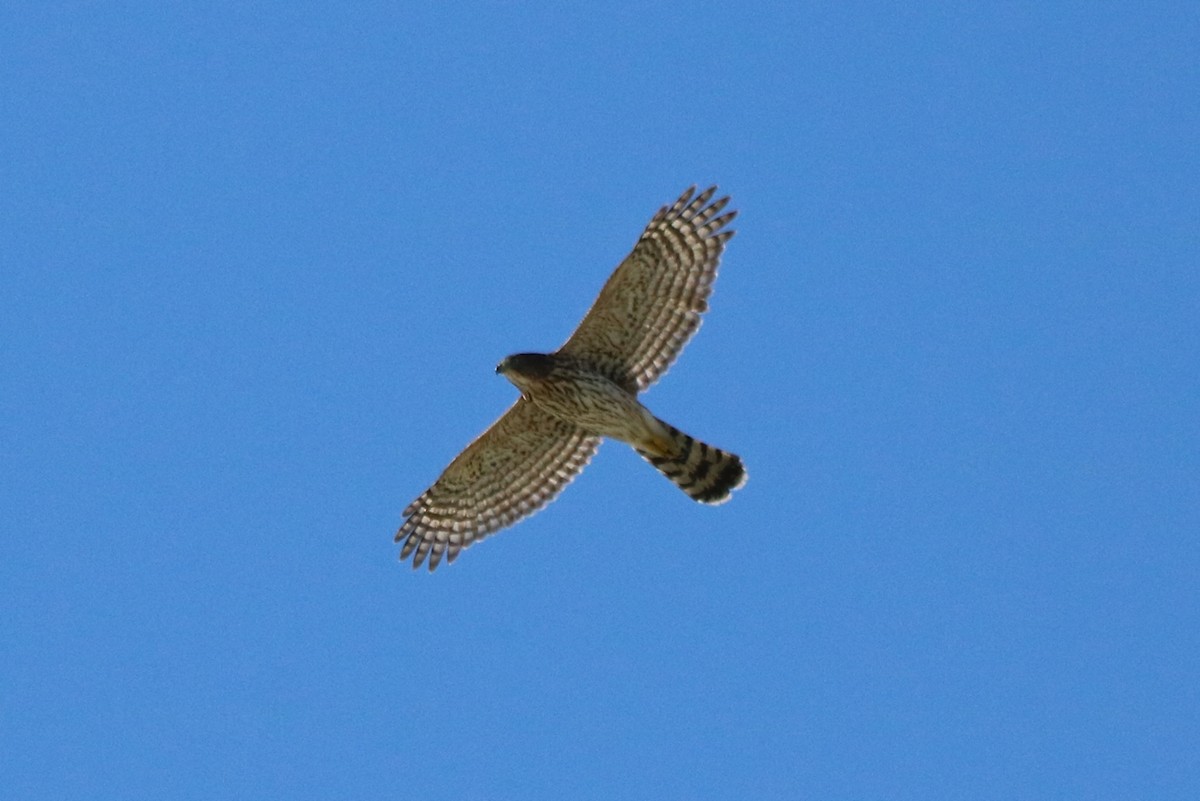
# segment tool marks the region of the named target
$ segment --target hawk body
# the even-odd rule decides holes
[[[654,216],[630,254],[618,267],[575,332],[559,350],[550,354],[524,353],[506,357],[496,369],[521,390],[522,398],[448,466],[439,479],[407,508],[395,541],[404,543],[399,557],[434,570],[444,556],[450,562],[471,543],[540,509],[582,470],[604,436],[626,442],[692,498],[703,503],[721,503],[746,481],[746,471],[738,456],[698,441],[655,417],[636,397],[665,372],[701,324],[724,245],[734,232],[725,228],[737,212],[721,213],[730,199],[712,201],[715,186],[696,195],[694,186]]]
[[[638,402],[634,393],[627,388],[619,386],[598,369],[577,358],[559,354],[518,354],[503,360],[496,370],[515,384],[534,405],[552,416],[574,424],[587,431],[634,445],[667,437],[667,432],[648,410]]]

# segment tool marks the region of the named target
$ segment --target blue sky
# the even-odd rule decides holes
[[[759,4],[755,5],[285,3],[12,3],[0,12],[0,489],[5,551],[0,563],[0,785],[6,798],[713,799],[1193,799],[1200,795],[1200,424],[1200,155],[1200,11],[1194,3]],[[557,347],[655,210],[692,183],[718,183],[741,212],[704,327],[672,371],[644,397],[659,416],[746,459],[750,484],[718,509],[693,504],[625,447],[611,442],[554,505],[432,575],[398,564],[392,538],[404,506],[516,396],[492,368],[507,353]]]

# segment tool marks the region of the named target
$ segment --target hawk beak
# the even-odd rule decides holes
[[[496,374],[503,374],[507,366],[507,358],[499,363],[495,369]]]

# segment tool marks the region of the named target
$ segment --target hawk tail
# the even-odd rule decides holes
[[[637,452],[693,499],[705,504],[719,504],[729,500],[732,491],[744,485],[747,479],[747,474],[741,459],[736,455],[699,441],[660,420],[668,435],[666,452],[660,453],[637,447]]]

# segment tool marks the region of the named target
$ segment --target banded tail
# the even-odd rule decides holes
[[[638,453],[693,499],[705,504],[719,504],[729,500],[732,491],[744,485],[747,479],[747,474],[740,458],[736,455],[711,446],[694,438],[659,420],[668,432],[670,452],[660,454],[637,448]]]

